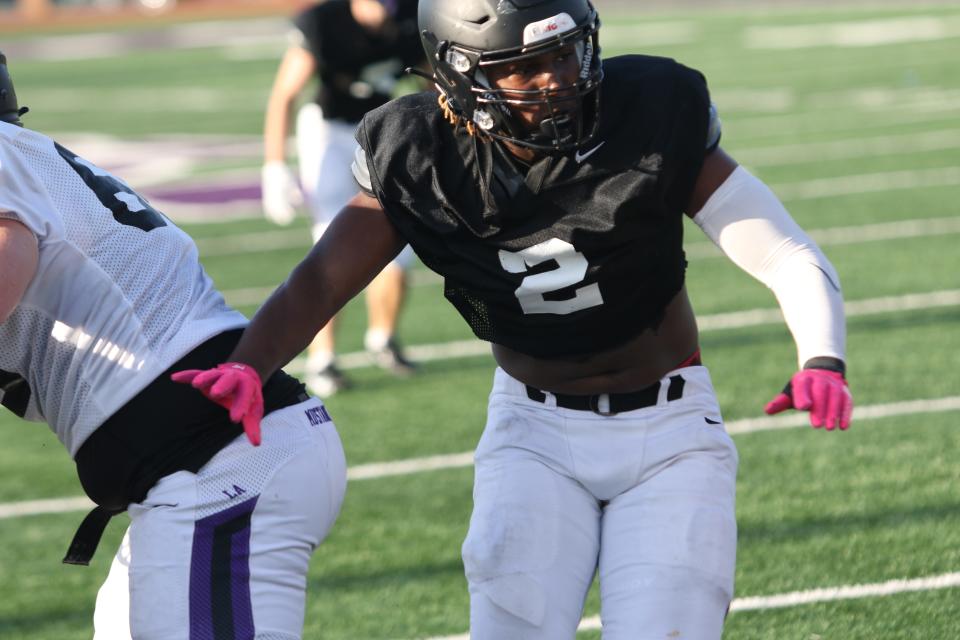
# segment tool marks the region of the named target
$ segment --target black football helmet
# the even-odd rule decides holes
[[[458,121],[468,122],[488,136],[547,153],[564,153],[586,146],[596,134],[599,124],[599,87],[603,76],[598,38],[599,17],[589,0],[419,0],[418,19],[422,42],[433,73],[433,81],[444,97],[446,105]],[[548,90],[502,90],[493,88],[486,78],[485,68],[491,65],[514,62],[559,50],[574,44],[580,64],[580,73],[574,85]],[[511,112],[511,106],[538,105],[548,114],[533,131]]]
[[[27,107],[18,107],[17,98],[14,89],[13,84],[7,69],[6,58],[4,54],[0,51],[0,121],[4,121],[10,123],[21,126],[20,116],[27,112]]]

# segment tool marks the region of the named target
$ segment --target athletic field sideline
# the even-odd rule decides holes
[[[739,537],[736,596],[724,635],[725,640],[956,640],[960,635],[960,428],[960,285],[958,152],[960,148],[960,7],[953,3],[753,3],[741,10],[709,3],[662,4],[645,13],[630,13],[631,3],[618,2],[608,12],[600,0],[604,56],[633,51],[673,56],[705,72],[724,125],[723,147],[777,190],[796,219],[817,238],[841,275],[848,311],[850,382],[857,404],[853,428],[842,434],[806,428],[802,415],[763,417],[761,407],[784,384],[797,362],[771,293],[726,261],[692,224],[687,226],[688,288],[700,321],[702,350],[740,454],[738,497]],[[284,41],[285,22],[277,19],[171,26],[162,38],[139,27],[108,33],[5,36],[4,46],[31,126],[57,135],[68,147],[123,175],[196,238],[206,268],[230,301],[250,315],[310,247],[304,218],[289,228],[271,227],[258,213],[258,179],[263,108]],[[463,639],[468,628],[468,601],[459,552],[471,509],[472,453],[482,428],[493,363],[488,347],[474,340],[444,298],[438,278],[418,266],[401,327],[401,339],[421,364],[420,375],[400,381],[372,367],[360,347],[365,316],[361,300],[344,311],[341,350],[356,388],[328,400],[349,457],[351,482],[339,521],[311,564],[305,638],[329,640]],[[92,605],[127,520],[116,517],[89,569],[58,563],[86,507],[71,463],[48,430],[2,415],[0,499],[0,639],[77,640],[90,637]],[[600,638],[596,588],[588,596],[579,640]],[[299,357],[287,369],[302,373]]]

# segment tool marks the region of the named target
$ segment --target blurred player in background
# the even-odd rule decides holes
[[[845,319],[838,273],[769,189],[720,148],[721,124],[702,74],[667,58],[633,55],[600,60],[600,18],[588,0],[420,0],[419,24],[436,91],[403,97],[367,114],[356,133],[361,147],[352,169],[362,190],[339,214],[326,234],[257,313],[230,360],[268,375],[300,352],[312,335],[409,242],[424,263],[445,278],[445,294],[479,338],[490,342],[496,364],[486,426],[475,453],[474,508],[462,555],[470,592],[472,640],[573,640],[589,588],[598,573],[604,640],[719,639],[733,593],[736,546],[735,493],[738,456],[722,418],[708,369],[702,364],[696,319],[685,287],[684,220],[685,214],[740,267],[773,290],[796,344],[799,369],[765,408],[769,414],[795,408],[809,412],[812,426],[835,432],[850,427],[853,403],[845,378]],[[246,393],[218,400],[246,406]]]
[[[264,395],[246,407],[245,436],[225,410],[170,379],[171,371],[211,367],[231,353],[248,321],[228,306],[200,265],[194,241],[121,180],[41,134],[24,128],[4,56],[0,56],[0,403],[20,418],[47,423],[74,459],[84,492],[98,505],[82,523],[64,562],[88,565],[110,516],[128,510],[131,523],[97,599],[94,621],[96,640],[207,638],[300,639],[303,630],[307,563],[337,517],[346,485],[345,459],[337,432],[322,402],[308,396],[300,382],[279,370],[262,384],[251,369],[230,369],[242,385],[251,385]],[[204,382],[190,371],[178,379]]]
[[[313,220],[312,232],[314,243],[320,238],[334,217],[356,191],[356,183],[350,172],[356,145],[354,138],[355,128],[365,113],[389,101],[405,68],[421,63],[423,55],[416,24],[416,0],[325,0],[305,10],[295,18],[290,45],[280,65],[268,103],[264,128],[265,162],[262,173],[263,204],[266,217],[279,224],[289,224],[303,198]],[[395,337],[398,317],[405,298],[406,272],[414,256],[408,247],[369,284],[366,291],[368,322],[363,344],[378,366],[398,375],[409,375],[415,369],[401,351]],[[335,317],[331,319],[308,346],[306,382],[311,391],[324,398],[350,384],[335,363]],[[301,193],[286,161],[286,145],[294,102],[315,77],[318,81],[316,97],[300,108],[295,122]]]

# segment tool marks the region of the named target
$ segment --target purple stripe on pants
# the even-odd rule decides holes
[[[257,502],[257,496],[220,512],[197,521],[195,525],[191,563],[190,594],[190,640],[253,640],[254,634],[250,590],[250,572],[249,565],[251,528],[250,519]]]

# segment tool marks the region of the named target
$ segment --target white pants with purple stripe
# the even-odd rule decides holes
[[[574,640],[589,587],[598,572],[604,640],[720,639],[727,607],[732,599],[736,545],[735,488],[738,456],[733,442],[725,430],[707,369],[698,365],[669,372],[661,381],[654,405],[610,416],[558,407],[554,395],[547,393],[542,403],[530,398],[525,386],[498,368],[489,402],[488,422],[475,454],[474,510],[462,552],[470,592],[472,640]],[[681,397],[670,399],[670,377],[683,378]]]
[[[129,505],[130,525],[99,594],[94,616],[95,640],[299,640],[303,629],[307,570],[311,555],[328,533],[339,512],[346,486],[346,465],[340,439],[328,413],[318,400],[314,399],[270,413],[262,423],[262,445],[254,448],[242,433],[195,474],[184,471],[165,476],[152,489],[142,503]]]

